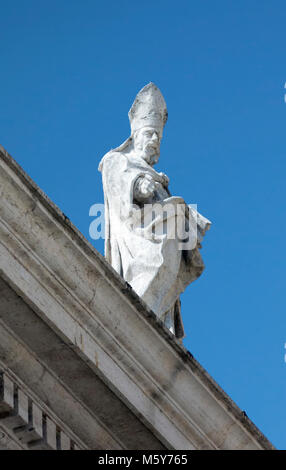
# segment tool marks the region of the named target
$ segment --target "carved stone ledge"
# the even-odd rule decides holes
[[[21,392],[16,403],[24,403],[21,407],[24,416],[27,422],[27,396],[30,403],[30,413],[42,429],[42,413],[51,419],[46,424],[53,428],[51,421],[80,448],[97,449],[147,449],[156,450],[163,449],[162,445],[156,438],[116,396],[74,351],[70,345],[66,345],[24,301],[0,278],[0,367]]]
[[[0,429],[3,433],[2,439],[12,441],[16,448],[28,450],[69,450],[80,449],[81,445],[68,436],[41,408],[39,404],[35,403],[7,373],[0,370],[0,389],[2,389],[2,395],[0,405]]]
[[[4,150],[0,148],[0,274],[10,286],[78,357],[82,359],[88,366],[138,419],[157,441],[154,446],[162,445],[170,449],[273,449],[272,444],[242,412],[190,354],[182,347],[132,290],[127,289],[124,282],[59,210],[43,193]],[[16,339],[8,326],[10,319],[6,316],[2,323],[3,333],[0,343],[3,353],[10,348],[10,356],[3,359],[2,364],[9,362],[11,369],[19,375],[21,359],[20,351],[15,361],[10,343],[16,341],[19,345],[19,332]],[[103,439],[99,431],[105,426],[98,426],[98,437],[101,441],[101,448],[106,448],[106,438],[112,448],[123,448],[123,434],[115,439],[109,427]],[[25,349],[25,353],[31,362],[40,367],[32,353]],[[86,409],[81,401],[79,405]],[[10,342],[6,341],[9,334]],[[39,387],[36,381],[34,387]]]

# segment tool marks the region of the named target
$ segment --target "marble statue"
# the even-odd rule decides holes
[[[152,167],[158,162],[163,129],[168,117],[165,101],[160,91],[153,83],[149,83],[138,94],[128,114],[131,128],[131,135],[123,144],[107,153],[102,159],[99,166],[102,175],[105,205],[105,256],[117,272],[123,277],[177,338],[184,338],[184,331],[181,314],[180,295],[188,285],[201,275],[204,265],[199,251],[202,238],[210,226],[210,221],[201,215],[193,208],[187,205],[181,197],[171,196],[168,187],[169,179],[164,173],[158,172]]]

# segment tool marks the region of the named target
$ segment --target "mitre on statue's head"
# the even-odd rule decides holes
[[[151,82],[140,90],[136,97],[134,102],[128,114],[131,128],[131,136],[136,131],[144,127],[154,127],[159,133],[162,136],[163,129],[168,117],[167,108],[163,95],[154,83]]]

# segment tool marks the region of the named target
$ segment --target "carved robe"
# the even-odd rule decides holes
[[[162,176],[141,158],[136,157],[128,152],[128,144],[106,154],[99,165],[99,169],[102,173],[105,204],[105,254],[106,258],[114,268],[132,287],[161,320],[166,323],[166,314],[172,318],[174,334],[179,338],[185,336],[181,317],[179,296],[191,282],[198,278],[204,269],[204,265],[198,249],[199,243],[191,250],[180,250],[178,237],[169,238],[162,227],[168,222],[168,217],[176,217],[176,223],[185,223],[186,213],[181,211],[178,216],[168,212],[152,220],[142,220],[146,214],[143,206],[138,203],[135,198],[135,187],[138,178],[148,175],[156,184],[156,190],[150,200],[145,202],[150,204],[161,203],[169,206],[180,204],[185,207],[183,199],[171,196],[168,190],[162,183]],[[198,226],[198,237],[202,237],[209,226],[208,220],[196,213]]]

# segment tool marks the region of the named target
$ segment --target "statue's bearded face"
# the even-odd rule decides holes
[[[149,127],[145,127],[140,129],[134,133],[133,137],[134,141],[134,147],[137,152],[141,154],[142,158],[151,165],[154,165],[158,161],[160,153],[160,145],[161,137],[159,133],[155,128]]]

